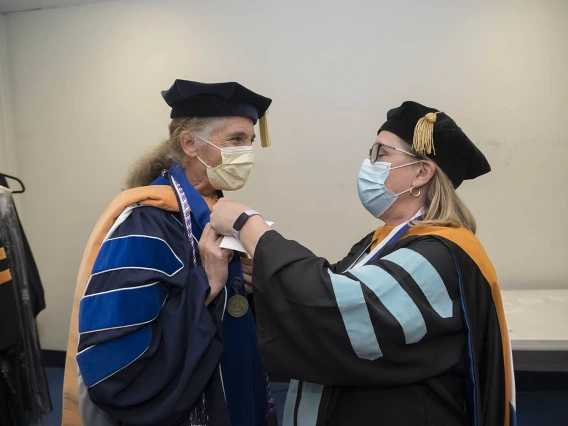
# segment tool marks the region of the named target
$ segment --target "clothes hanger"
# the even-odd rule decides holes
[[[25,187],[23,183],[20,179],[13,176],[8,175],[3,173],[0,173],[0,177],[2,177],[14,180],[18,182],[21,187],[21,189],[17,190],[12,190],[13,195],[14,194],[18,194],[26,192],[25,191]]]

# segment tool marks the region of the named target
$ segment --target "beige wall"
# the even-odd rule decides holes
[[[409,98],[435,106],[451,114],[490,159],[494,172],[472,183],[467,183],[459,190],[478,218],[480,237],[495,264],[503,287],[566,285],[566,180],[568,92],[568,4],[565,0],[532,2],[524,1],[337,1],[161,1],[129,1],[7,15],[8,60],[18,167],[29,189],[22,197],[24,223],[44,281],[48,308],[39,318],[43,347],[62,350],[65,346],[75,278],[84,245],[98,216],[119,189],[127,167],[143,152],[165,136],[169,110],[158,94],[177,78],[211,81],[235,80],[275,99],[268,118],[274,146],[258,152],[258,163],[246,188],[231,195],[253,206],[276,224],[277,229],[333,261],[345,254],[353,243],[378,225],[359,204],[355,184],[358,169],[388,109]]]
[[[17,166],[14,148],[12,111],[10,100],[9,80],[8,71],[7,38],[6,37],[6,20],[4,15],[0,14],[0,172],[12,175],[17,174]]]

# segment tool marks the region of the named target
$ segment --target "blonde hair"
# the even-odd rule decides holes
[[[458,195],[455,190],[452,182],[446,173],[437,165],[435,165],[435,172],[430,182],[424,206],[423,220],[413,222],[412,226],[422,227],[431,226],[458,227],[463,226],[475,235],[477,228],[476,221],[472,213]],[[417,158],[421,160],[432,160],[427,157],[421,155],[412,149],[411,145],[399,138],[401,143],[406,146],[409,151],[414,153]]]
[[[223,118],[215,117],[182,117],[172,119],[169,125],[169,138],[162,142],[152,150],[144,155],[136,161],[129,171],[125,181],[126,189],[129,189],[148,185],[152,182],[161,174],[163,170],[168,170],[174,162],[183,163],[184,155],[180,142],[180,136],[182,132],[186,130],[203,138],[207,139],[211,133],[221,125]],[[195,143],[200,144],[204,143],[199,138],[195,138]]]
[[[474,234],[476,233],[476,220],[471,212],[457,194],[449,177],[436,165],[436,169],[434,175],[431,180],[424,207],[423,221],[414,222],[414,226],[436,226],[457,227],[462,226],[469,230]]]

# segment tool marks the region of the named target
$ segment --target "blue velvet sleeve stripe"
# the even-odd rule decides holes
[[[149,324],[123,337],[88,348],[78,354],[76,359],[86,386],[91,387],[98,384],[127,366],[143,355],[150,345],[152,336],[151,325]]]
[[[104,242],[101,248],[94,265],[92,273],[93,275],[114,270],[123,269],[141,269],[157,271],[169,277],[173,276],[183,268],[183,263],[164,240],[154,237],[139,235],[131,235],[129,236],[121,237],[110,239]]]
[[[369,289],[374,292],[385,307],[394,317],[402,327],[405,337],[405,342],[408,344],[417,343],[423,338],[427,330],[424,318],[413,300],[401,286],[398,281],[387,272],[379,267],[370,265],[360,267],[349,272],[363,282]]]
[[[351,344],[357,356],[362,359],[373,360],[380,358],[382,354],[369,314],[360,283],[345,276],[328,271],[330,276],[333,289],[338,307],[342,317]]]
[[[152,321],[158,316],[168,294],[168,289],[162,284],[158,282],[144,286],[126,288],[85,296],[81,301],[79,315],[79,332],[84,333],[102,330],[142,324]]]
[[[407,271],[420,288],[432,307],[438,314],[442,318],[451,318],[453,315],[453,304],[446,287],[440,275],[428,260],[414,250],[402,248],[382,258],[398,265]]]

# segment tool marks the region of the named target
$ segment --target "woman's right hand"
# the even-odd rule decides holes
[[[207,276],[211,291],[205,303],[206,307],[214,300],[221,291],[225,285],[228,277],[228,265],[232,258],[233,254],[232,250],[225,249],[220,247],[223,236],[218,234],[207,224],[198,245],[201,260]]]

